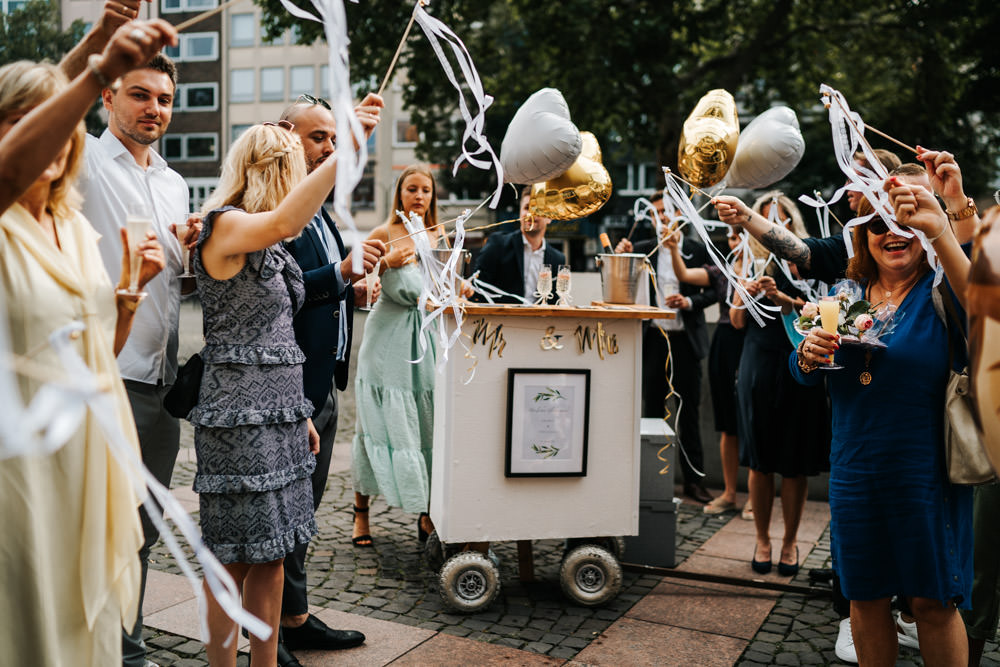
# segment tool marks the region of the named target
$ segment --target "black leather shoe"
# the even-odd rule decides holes
[[[325,625],[321,620],[310,614],[302,625],[297,627],[282,627],[282,636],[286,648],[292,650],[308,649],[321,650],[335,650],[351,648],[360,645],[365,641],[365,637],[361,632],[350,630],[334,630]]]
[[[684,483],[684,495],[685,495],[692,499],[702,503],[707,503],[713,500],[713,498],[702,484],[698,483]]]
[[[305,667],[290,652],[286,646],[283,643],[279,642],[277,646],[277,663],[278,667]]]

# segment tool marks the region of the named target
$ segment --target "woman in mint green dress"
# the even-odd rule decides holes
[[[404,170],[397,183],[389,220],[374,230],[369,238],[383,240],[390,250],[383,259],[382,292],[366,322],[364,337],[360,350],[355,384],[357,408],[356,434],[353,445],[352,471],[355,500],[352,542],[359,547],[372,547],[368,516],[370,495],[381,494],[388,504],[418,515],[418,537],[423,541],[433,528],[428,511],[433,433],[433,395],[436,353],[432,336],[420,330],[422,319],[417,304],[423,286],[413,243],[396,211],[422,216],[433,248],[438,238],[436,187],[431,173],[425,165],[413,165]]]

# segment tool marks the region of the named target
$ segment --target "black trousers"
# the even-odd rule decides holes
[[[668,402],[672,417],[677,417],[678,406],[681,410],[676,423],[681,448],[678,456],[685,484],[700,482],[701,477],[695,470],[703,473],[703,452],[700,429],[700,405],[702,378],[702,362],[696,355],[686,331],[668,332],[670,344],[674,392],[683,399],[682,403],[673,398]],[[647,417],[662,418],[666,415],[664,401],[669,391],[666,372],[667,352],[667,341],[656,326],[648,326],[643,337],[643,372],[642,385],[643,403],[642,416]]]
[[[316,467],[312,475],[314,509],[318,509],[327,484],[338,420],[337,389],[333,387],[320,411],[313,417],[314,425],[320,436],[320,450],[316,458]],[[282,603],[282,615],[299,615],[308,613],[308,606],[306,589],[307,579],[305,568],[305,561],[308,543],[297,545],[295,549],[284,558],[284,583]]]

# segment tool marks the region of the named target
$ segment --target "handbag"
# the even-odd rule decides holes
[[[960,371],[955,371],[953,366],[954,352],[953,331],[957,332],[966,347],[967,342],[951,297],[942,283],[933,293],[935,310],[946,326],[949,352],[948,357],[949,379],[946,390],[945,403],[945,456],[949,479],[953,484],[970,485],[988,484],[996,480],[996,476],[983,446],[976,426],[973,400],[970,392],[971,386],[967,365]],[[947,312],[947,317],[942,311],[941,305]],[[954,322],[954,329],[948,322]]]
[[[199,353],[194,353],[178,371],[177,377],[173,385],[164,398],[164,406],[168,413],[177,418],[186,418],[198,401],[204,366],[203,360]]]

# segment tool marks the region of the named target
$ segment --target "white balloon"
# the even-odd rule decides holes
[[[504,171],[504,181],[512,183],[531,184],[550,180],[562,174],[573,165],[581,153],[583,145],[579,129],[571,122],[568,106],[560,91],[553,88],[544,88],[532,94],[518,110],[512,119],[502,143],[500,160]]]
[[[733,162],[725,178],[727,187],[756,189],[765,188],[780,180],[793,170],[803,157],[805,146],[795,112],[787,106],[775,106],[755,117],[741,133]]]

